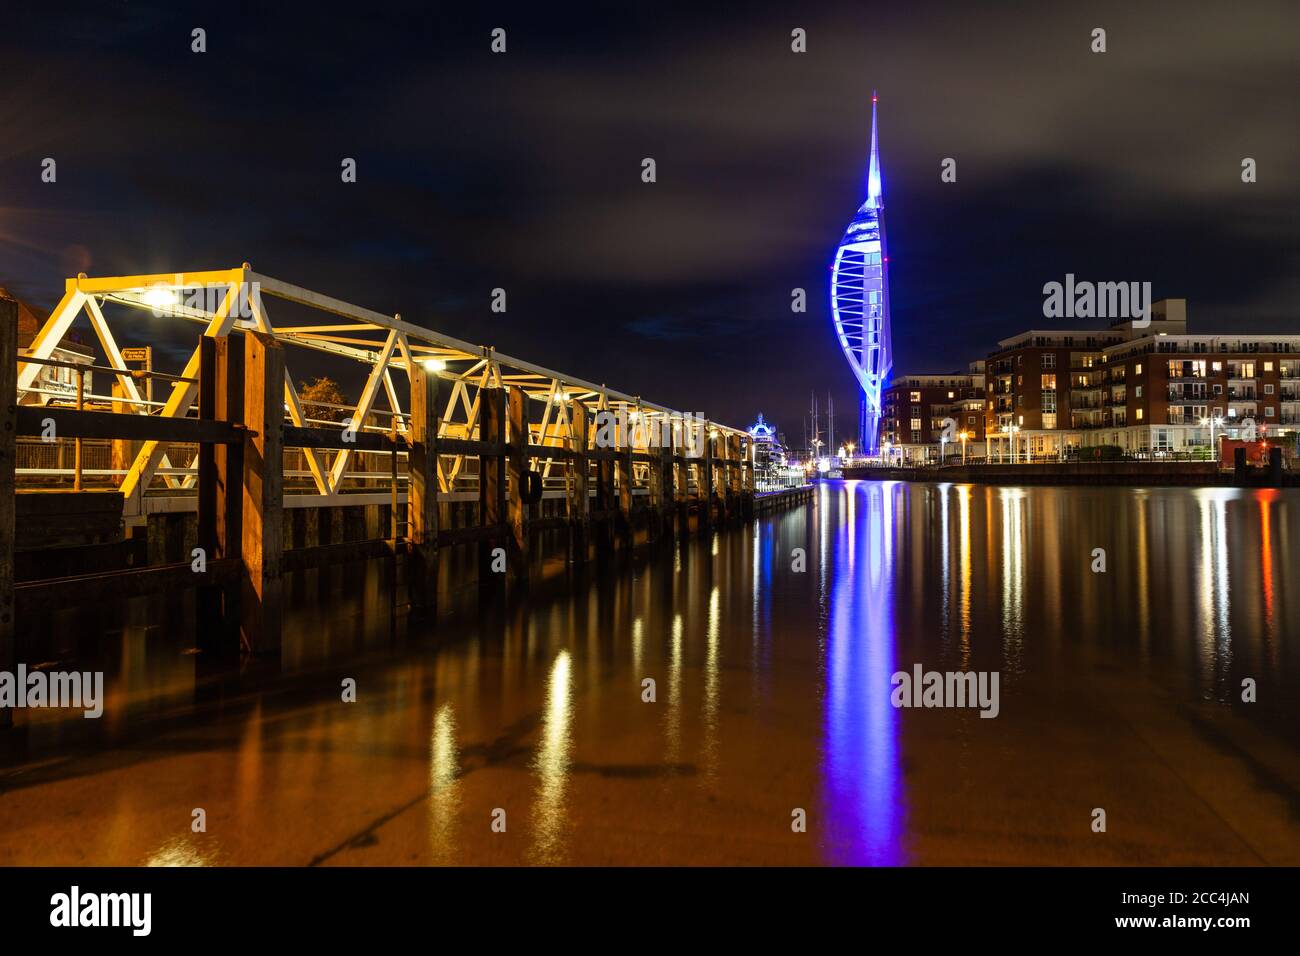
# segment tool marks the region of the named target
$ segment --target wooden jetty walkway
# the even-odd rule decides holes
[[[380,555],[400,556],[413,611],[432,609],[440,548],[477,545],[481,585],[527,576],[530,550],[541,532],[561,532],[571,563],[753,517],[756,501],[750,434],[557,372],[256,273],[246,265],[214,272],[67,280],[65,296],[24,349],[19,346],[16,302],[0,298],[0,388],[17,400],[4,406],[0,445],[0,669],[15,663],[15,621],[39,608],[195,588],[206,649],[274,655],[280,647],[282,577],[291,571]],[[178,375],[132,364],[108,323],[109,308],[202,327],[190,359]],[[315,418],[300,396],[286,357],[301,349],[366,365],[362,396],[340,422]],[[106,358],[104,365],[59,351],[75,320],[84,314]],[[285,300],[314,320],[292,325],[271,323],[266,297]],[[72,445],[73,466],[36,463],[35,455]],[[92,452],[112,467],[87,468]],[[91,386],[111,381],[111,394]],[[200,304],[215,290],[215,307]]]

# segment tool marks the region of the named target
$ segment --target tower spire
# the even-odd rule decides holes
[[[871,145],[870,150],[868,182],[867,208],[877,209],[882,206],[882,188],[878,147],[877,116],[877,93],[873,89],[872,100]]]

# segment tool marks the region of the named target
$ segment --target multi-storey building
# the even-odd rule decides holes
[[[1127,391],[1122,371],[1113,377],[1105,359],[1109,350],[1134,342],[1186,332],[1186,300],[1162,300],[1152,305],[1149,326],[1135,327],[1132,320],[1121,321],[1104,330],[1030,330],[999,342],[999,348],[987,357],[988,391],[984,405],[990,457],[1064,457],[1071,449],[1086,443],[1082,436],[1090,430],[1126,422]]]
[[[882,451],[887,441],[890,456],[908,462],[936,460],[943,454],[960,453],[962,441],[966,442],[968,455],[979,457],[984,454],[984,362],[975,362],[967,373],[911,375],[891,380],[883,393],[880,444]],[[952,448],[941,448],[946,419],[952,419],[955,424]]]
[[[1108,403],[1100,425],[1080,436],[1084,445],[1116,445],[1128,452],[1186,452],[1211,445],[1211,425],[1215,436],[1244,437],[1252,428],[1258,437],[1278,436],[1300,430],[1300,335],[1264,334],[1207,335],[1185,334],[1148,336],[1112,347],[1103,352],[1103,387]]]
[[[893,379],[884,393],[880,439],[889,442],[895,456],[911,462],[937,459],[944,418],[952,418],[989,459],[1066,458],[1081,448],[1109,445],[1128,453],[1180,453],[1209,455],[1217,438],[1273,437],[1300,432],[1300,334],[1189,334],[1185,299],[1167,299],[1152,304],[1149,324],[1141,327],[1126,319],[1101,330],[1030,330],[1000,341],[985,363],[974,363],[969,374],[905,376]]]

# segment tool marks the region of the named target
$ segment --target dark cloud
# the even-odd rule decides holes
[[[75,263],[100,274],[222,267],[248,260],[262,271],[657,400],[741,423],[761,408],[797,438],[809,390],[833,391],[842,410],[853,408],[853,383],[831,333],[826,303],[829,255],[862,194],[871,88],[880,89],[897,369],[956,369],[1041,318],[1041,284],[1065,275],[1152,281],[1157,295],[1187,295],[1194,325],[1297,328],[1300,16],[1294,3],[1108,5],[854,4],[580,8],[378,6],[344,17],[313,7],[132,3],[17,11],[0,41],[5,89],[0,109],[0,280],[48,303]],[[358,159],[359,183],[343,187],[337,174],[342,156]],[[41,157],[59,159],[58,186],[37,182]],[[492,315],[488,296],[495,286],[509,289],[510,312]],[[510,53],[492,56],[487,33],[506,26]],[[192,27],[207,28],[209,54],[188,52]],[[1259,183],[1240,184],[1243,156],[1259,161]],[[792,27],[808,30],[808,54],[789,52]],[[940,159],[957,159],[958,183],[939,182]],[[809,312],[790,312],[791,288],[807,288]],[[1107,29],[1108,53],[1089,53],[1089,32]],[[656,159],[658,183],[640,182],[641,159]]]

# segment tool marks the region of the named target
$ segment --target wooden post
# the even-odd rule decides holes
[[[701,528],[712,525],[715,475],[713,448],[714,441],[711,423],[706,422],[701,425],[703,429],[702,443],[703,455],[701,461],[698,495],[702,502],[700,513]]]
[[[568,464],[569,474],[567,502],[567,513],[569,528],[570,560],[578,564],[586,564],[588,553],[590,504],[588,486],[588,432],[587,409],[580,399],[571,401],[571,418],[573,434],[572,447],[573,455]]]
[[[438,427],[443,398],[443,383],[437,373],[415,363],[411,373],[411,395],[408,462],[407,535],[411,546],[407,560],[407,589],[412,608],[430,612],[436,607],[439,519],[438,490]]]
[[[665,489],[671,485],[671,449],[661,442],[651,444],[651,452],[656,456],[648,465],[649,488],[647,518],[647,538],[649,543],[656,543],[663,535],[665,504]]]
[[[18,303],[12,299],[0,298],[0,669],[13,673],[18,662],[15,638],[15,606],[14,602],[16,485],[17,367]],[[0,726],[11,726],[13,713],[6,707],[0,710]]]
[[[507,510],[507,536],[509,558],[512,576],[522,580],[528,576],[528,507],[523,498],[525,476],[528,460],[526,456],[530,436],[527,411],[527,394],[518,386],[509,388],[507,399],[508,433],[509,442],[505,462],[509,495]]]
[[[597,554],[598,559],[606,558],[612,550],[613,542],[615,498],[613,454],[617,451],[617,436],[610,447],[601,447],[596,468],[596,498],[599,517],[595,527]],[[605,410],[605,415],[613,415],[612,411]],[[597,427],[598,437],[602,428]]]
[[[720,456],[717,465],[717,495],[718,499],[717,510],[719,522],[725,525],[731,516],[730,481],[732,466],[731,456],[730,433],[719,433],[718,451]]]
[[[754,448],[752,439],[741,438],[741,481],[743,501],[742,508],[742,515],[745,521],[751,520],[754,516],[755,478],[753,456]]]
[[[728,478],[727,501],[727,511],[729,519],[734,520],[740,517],[742,513],[743,466],[742,451],[742,440],[739,434],[731,433],[727,436]]]
[[[630,421],[624,437],[625,446],[620,449],[616,462],[618,486],[617,491],[617,517],[616,526],[623,550],[628,551],[632,549],[634,538],[632,519],[633,453],[632,428]]]
[[[505,456],[496,450],[479,455],[480,467],[479,489],[480,495],[480,519],[483,531],[479,546],[480,585],[490,585],[496,580],[492,568],[492,551],[500,546],[501,528],[506,513],[505,492]],[[480,441],[498,446],[504,441],[504,392],[497,388],[487,388],[480,391],[479,434]]]
[[[203,548],[208,561],[242,555],[243,445],[200,445],[198,468],[198,546]],[[216,338],[204,336],[200,341],[199,416],[203,418],[239,423],[243,421],[244,393],[244,344],[227,337]],[[241,585],[236,582],[222,585],[200,585],[196,596],[199,628],[199,647],[206,652],[235,653],[239,650],[238,628]]]
[[[389,538],[392,544],[395,556],[399,537],[399,511],[398,488],[399,481],[398,468],[398,416],[395,412],[391,419],[390,436],[391,445],[390,462],[390,493]]]
[[[74,491],[79,492],[83,490],[83,447],[82,438],[78,435],[75,439]],[[85,378],[84,368],[78,367],[76,371],[77,391],[76,408],[80,411],[84,411]]]
[[[204,556],[204,561],[215,559],[217,551],[216,517],[217,499],[216,445],[200,443],[197,458],[197,545]],[[199,356],[198,417],[202,420],[212,420],[216,418],[217,339],[209,336],[199,336]],[[221,594],[208,584],[199,584],[196,595],[196,622],[198,626],[198,644],[201,650],[215,650],[219,643],[221,608]]]
[[[242,554],[244,443],[215,446],[215,506],[214,515],[215,555],[219,558],[236,558]],[[244,381],[245,345],[238,340],[226,336],[215,339],[215,389],[214,416],[219,420],[235,423],[244,423]],[[222,592],[221,620],[228,623],[233,631],[239,616],[240,585],[232,583],[225,586]],[[232,650],[238,650],[238,641],[234,639]]]
[[[689,497],[690,460],[688,453],[691,442],[688,433],[689,423],[682,421],[680,434],[674,433],[674,470],[673,495],[676,514],[674,531],[677,537],[684,541],[689,535]]]
[[[283,439],[285,371],[283,347],[269,334],[245,331],[244,404],[245,419],[250,431],[244,443],[242,514],[242,554],[244,570],[241,600],[241,635],[246,647],[254,654],[279,652],[281,644],[283,517]]]

